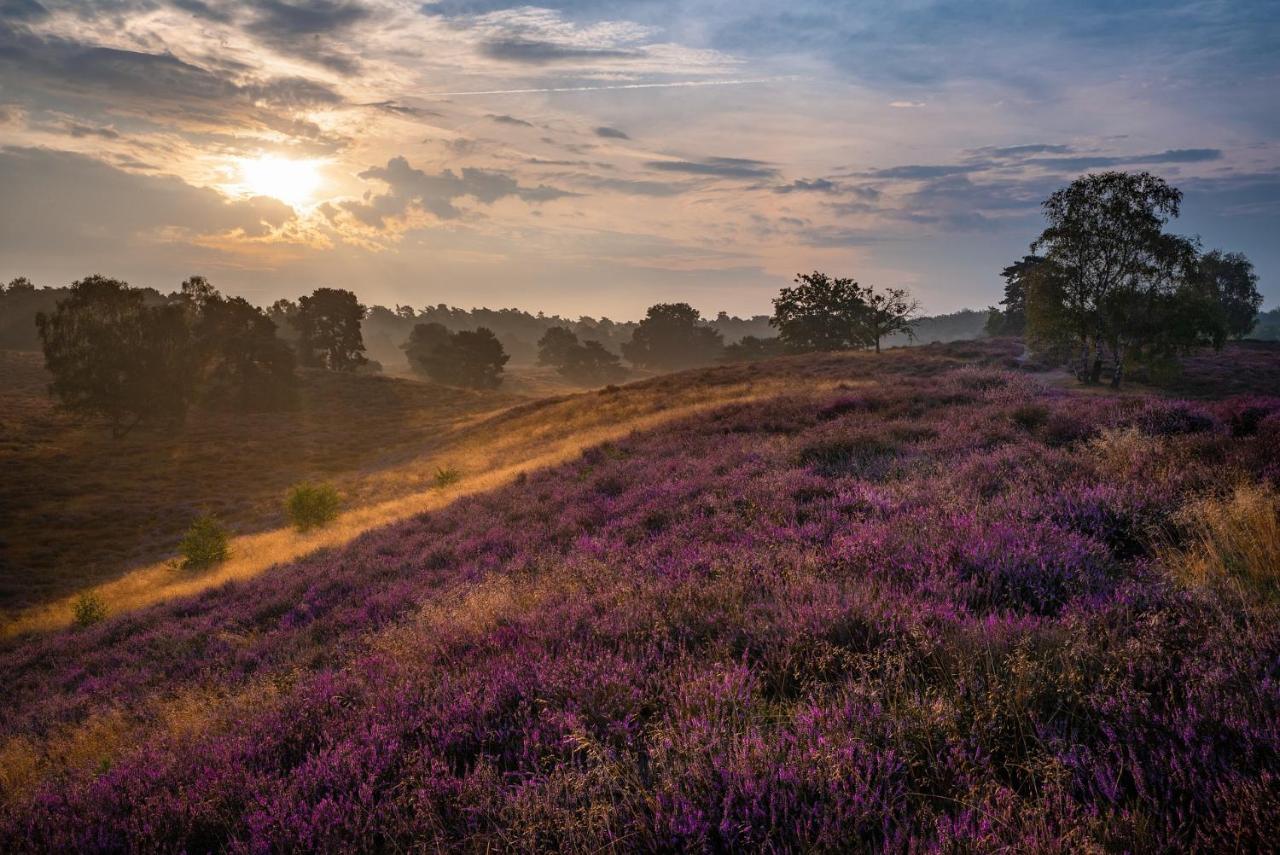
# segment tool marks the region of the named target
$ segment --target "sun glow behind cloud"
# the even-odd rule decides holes
[[[273,156],[265,156],[254,159],[245,159],[238,162],[239,188],[253,195],[268,196],[279,200],[293,207],[305,206],[313,201],[322,181],[320,170],[321,162],[316,160],[295,160]]]

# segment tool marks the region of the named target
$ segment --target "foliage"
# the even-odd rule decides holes
[[[290,319],[298,335],[298,351],[301,364],[307,367],[316,367],[336,371],[354,371],[366,362],[361,326],[366,310],[353,293],[344,289],[318,288],[310,295],[299,298],[297,310]]]
[[[0,650],[0,676],[10,693],[0,712],[0,745],[33,771],[0,805],[0,847],[6,851],[342,851],[356,849],[644,851],[1265,851],[1273,846],[1280,708],[1275,676],[1280,640],[1275,602],[1224,597],[1211,586],[1183,586],[1148,538],[1204,496],[1231,498],[1237,481],[1280,484],[1280,448],[1265,416],[1249,431],[1233,427],[1242,406],[1069,394],[1040,387],[1020,372],[956,366],[955,349],[920,348],[881,359],[813,356],[831,380],[859,377],[855,390],[793,382],[790,393],[710,409],[385,529],[254,578],[133,613],[103,633],[58,632],[12,640]],[[1022,427],[1012,417],[1030,406],[1048,411]],[[751,366],[763,376],[802,360]]]
[[[182,307],[173,305],[146,306],[143,292],[129,288],[126,282],[93,275],[73,284],[66,299],[60,300],[54,313],[37,315],[37,324],[48,369],[54,378],[49,390],[71,411],[108,418],[114,435],[120,438],[143,420],[181,421],[195,394],[194,356]]]
[[[442,324],[434,323],[421,323],[414,325],[407,341],[402,347],[411,368],[421,373],[430,373],[427,367],[433,363],[433,354],[437,347],[448,347],[451,332]]]
[[[557,372],[570,381],[591,386],[607,384],[623,379],[628,372],[620,363],[619,357],[606,349],[601,343],[593,340],[588,340],[569,348]]]
[[[771,322],[778,330],[783,344],[793,352],[836,350],[858,347],[873,347],[878,354],[884,337],[900,332],[913,338],[913,326],[919,311],[919,304],[903,289],[876,290],[873,286],[861,287],[852,279],[838,278],[816,271],[810,274],[797,274],[795,287],[785,287],[774,301],[775,313]]]
[[[1025,334],[1027,319],[1026,305],[1027,301],[1028,280],[1044,263],[1044,259],[1036,255],[1025,255],[1021,260],[1010,265],[1001,271],[1001,276],[1005,280],[1004,297],[1000,302],[1004,310],[990,309],[985,333],[990,336],[1021,336]]]
[[[538,341],[538,364],[558,368],[566,364],[570,351],[579,345],[578,335],[563,327],[555,326],[548,329]]]
[[[656,304],[648,308],[645,318],[634,329],[631,340],[622,345],[622,356],[635,366],[667,370],[710,364],[718,358],[723,349],[723,337],[717,330],[702,323],[698,311],[686,303]]]
[[[184,569],[201,569],[225,561],[229,554],[229,533],[213,514],[204,514],[194,521],[184,536],[179,546],[179,552],[183,558],[182,565]]]
[[[555,367],[560,375],[573,382],[589,385],[602,385],[621,379],[626,375],[626,370],[622,367],[618,356],[609,351],[598,341],[590,340],[580,343],[575,334],[561,327],[553,327],[539,340],[539,364]]]
[[[107,612],[105,604],[99,596],[89,591],[78,596],[73,605],[73,622],[75,626],[83,628],[97,623],[105,619]]]
[[[881,352],[881,342],[884,337],[897,333],[906,334],[909,338],[913,338],[913,326],[920,309],[918,301],[912,299],[906,290],[893,288],[877,291],[872,285],[863,290],[865,306],[861,323],[865,340],[872,344],[876,353]]]
[[[489,329],[466,330],[450,333],[438,324],[420,324],[414,327],[414,336],[406,347],[412,364],[438,383],[476,389],[493,389],[501,385],[503,368],[509,359],[497,337]]]
[[[778,329],[779,337],[788,350],[795,352],[826,351],[860,347],[865,344],[862,322],[867,306],[863,290],[851,278],[834,278],[818,271],[808,274],[797,274],[794,287],[784,287],[773,302],[775,313],[771,323]]]
[[[745,336],[740,340],[725,347],[723,358],[725,362],[750,362],[780,356],[787,352],[781,337],[771,337],[761,338],[753,336]]]
[[[267,314],[240,297],[226,298],[210,285],[204,277],[195,276],[183,282],[181,294],[187,305],[194,349],[198,365],[199,395],[204,402],[244,411],[273,410],[294,402],[297,390],[294,353],[277,335],[277,327]]]
[[[462,476],[460,471],[455,467],[437,467],[433,478],[435,486],[439,489],[444,489],[453,485],[460,481]]]
[[[1078,350],[1077,376],[1086,383],[1099,381],[1105,352],[1110,351],[1112,384],[1119,387],[1129,358],[1153,362],[1170,361],[1178,354],[1201,344],[1220,347],[1228,335],[1241,335],[1252,326],[1260,302],[1251,266],[1243,256],[1215,251],[1200,257],[1197,242],[1164,232],[1165,225],[1180,212],[1182,193],[1151,173],[1104,172],[1085,176],[1051,195],[1043,204],[1048,225],[1031,247],[1044,252],[1045,261],[1035,271],[1052,270],[1053,287],[1027,287],[1028,334],[1037,339],[1059,343],[1070,340]],[[1035,297],[1053,300],[1053,305],[1033,305]]]
[[[340,498],[336,488],[329,484],[304,482],[292,487],[286,496],[285,509],[294,527],[301,532],[324,526],[337,517],[340,504]]]
[[[1193,290],[1211,299],[1222,313],[1221,328],[1225,336],[1240,339],[1249,334],[1255,326],[1263,300],[1257,289],[1258,278],[1249,259],[1241,253],[1226,253],[1216,249],[1199,257],[1190,285]]]

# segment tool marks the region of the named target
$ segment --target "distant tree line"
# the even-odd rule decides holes
[[[144,422],[179,424],[193,405],[242,411],[271,410],[291,406],[298,390],[296,364],[335,371],[355,371],[365,364],[359,326],[364,309],[350,292],[322,288],[294,303],[280,301],[267,312],[238,297],[226,297],[199,275],[185,280],[178,291],[164,296],[153,289],[135,288],[120,280],[94,275],[74,282],[68,289],[56,289],[57,299],[36,313],[34,328],[52,378],[49,390],[68,410],[106,419],[115,436],[122,436]],[[24,281],[5,289],[4,297],[32,300],[37,291]],[[291,342],[278,335],[280,319],[292,328]]]
[[[1053,194],[1042,204],[1048,225],[1031,246],[1032,253],[1002,270],[1005,286],[1002,309],[991,309],[986,331],[994,335],[1024,335],[1036,350],[1065,358],[1081,382],[1098,383],[1107,372],[1112,386],[1119,386],[1130,363],[1167,364],[1196,347],[1221,348],[1228,339],[1244,337],[1257,328],[1262,300],[1252,265],[1243,254],[1214,250],[1203,253],[1197,240],[1169,233],[1164,228],[1180,211],[1182,192],[1150,173],[1104,172],[1085,176]]]

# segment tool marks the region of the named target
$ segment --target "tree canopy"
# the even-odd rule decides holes
[[[504,368],[509,359],[501,343],[491,330],[483,327],[470,331],[450,332],[439,323],[417,324],[406,349],[411,364],[437,382],[477,389],[492,389],[500,385]]]
[[[1071,344],[1077,351],[1076,375],[1086,383],[1100,380],[1105,353],[1111,354],[1111,384],[1120,385],[1128,358],[1168,359],[1179,352],[1202,344],[1220,347],[1228,335],[1244,335],[1253,327],[1261,301],[1251,266],[1243,256],[1215,251],[1202,256],[1197,241],[1165,232],[1165,225],[1180,213],[1182,192],[1150,173],[1105,172],[1082,177],[1052,194],[1043,205],[1048,226],[1032,244],[1032,251],[1042,251],[1044,260],[1018,275],[1023,284],[1028,338],[1040,344]]]
[[[318,288],[311,295],[301,297],[290,321],[298,333],[298,355],[302,365],[337,371],[354,371],[367,362],[361,327],[366,310],[354,293],[343,289]]]
[[[653,305],[647,311],[646,316],[633,331],[631,340],[622,345],[623,356],[635,366],[669,370],[708,364],[718,360],[723,348],[723,336],[715,329],[702,323],[698,311],[685,302]]]
[[[779,337],[788,350],[800,352],[872,347],[879,353],[883,337],[901,332],[911,336],[919,305],[905,289],[876,289],[872,286],[863,287],[851,278],[833,277],[818,271],[797,275],[794,287],[785,287],[773,301],[775,310],[771,324],[779,330]]]

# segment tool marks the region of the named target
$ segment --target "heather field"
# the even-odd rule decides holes
[[[1076,395],[1016,369],[1019,344],[999,341],[873,354],[818,355],[692,372],[508,412],[487,426],[550,430],[563,408],[696,400],[699,391],[750,386],[755,394],[675,416],[356,539],[245,578],[89,625],[0,641],[0,851],[804,850],[917,852],[1252,851],[1272,849],[1280,803],[1280,398],[1255,396],[1191,402],[1142,395]]]

